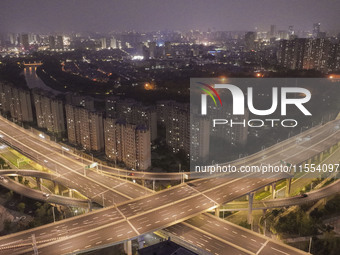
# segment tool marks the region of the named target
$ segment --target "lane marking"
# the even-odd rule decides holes
[[[269,241],[268,239],[261,247],[256,254],[257,255],[262,251]]]

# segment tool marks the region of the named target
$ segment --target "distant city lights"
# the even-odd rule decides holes
[[[144,57],[140,55],[136,55],[132,57],[132,60],[143,60],[144,58]]]

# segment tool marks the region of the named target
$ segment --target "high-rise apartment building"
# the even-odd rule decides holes
[[[50,50],[52,50],[56,49],[56,41],[54,36],[49,36],[49,46]]]
[[[115,49],[116,49],[118,48],[118,44],[116,39],[114,37],[110,39],[110,48]]]
[[[248,51],[253,50],[255,50],[255,45],[256,33],[254,32],[247,32],[245,35],[245,46]]]
[[[270,38],[276,37],[276,25],[271,25],[270,28],[270,33],[269,31]]]
[[[93,97],[80,95],[76,93],[68,92],[65,97],[66,101],[66,104],[69,104],[75,106],[79,106],[91,111],[93,111],[95,110],[94,103],[94,99],[92,98]]]
[[[107,49],[107,39],[106,38],[102,38],[100,39],[101,45],[101,49]]]
[[[314,23],[313,26],[313,38],[318,38],[320,33],[320,31],[321,23]]]
[[[106,100],[106,115],[112,118],[116,118],[127,123],[145,127],[150,130],[150,138],[153,142],[157,137],[157,120],[156,109],[155,107],[147,106],[143,105],[143,104],[132,99],[128,99],[120,100],[116,97],[111,97]]]
[[[155,58],[156,54],[156,42],[150,42],[149,45],[149,58],[151,59]]]
[[[157,107],[158,119],[159,123],[164,123],[166,130],[166,142],[170,149],[175,153],[180,151],[184,151],[189,157],[190,147],[190,117],[189,104],[178,103],[174,101],[157,101]]]
[[[21,37],[21,44],[24,49],[24,50],[28,50],[29,48],[29,38],[28,34],[22,34]]]
[[[195,162],[198,163],[207,163],[207,162],[209,158],[210,140],[210,122],[209,118],[206,118],[199,116],[196,120],[194,115],[190,117],[194,119],[191,120],[190,133],[190,160]]]
[[[48,131],[57,135],[61,135],[65,132],[64,109],[62,100],[56,99],[54,95],[38,89],[34,89],[32,92],[33,96],[33,100],[35,108],[37,123],[38,127],[42,128],[46,128]]]
[[[33,122],[33,116],[31,99],[31,95],[29,91],[25,89],[21,88],[17,88],[10,84],[0,83],[0,108],[3,113],[9,113],[11,117],[14,121],[23,122]]]
[[[103,119],[102,114],[97,112],[90,111],[84,108],[74,106],[66,104],[65,106],[68,137],[69,142],[76,145],[80,145],[84,149],[88,151],[99,151],[104,148]]]
[[[62,50],[64,49],[64,45],[63,36],[60,35],[56,37],[57,41],[56,39],[56,49]]]
[[[150,135],[150,131],[144,127],[128,124],[123,121],[118,121],[115,119],[109,118],[104,119],[105,149],[105,153],[108,159],[117,162],[123,162],[127,167],[132,169],[147,170],[151,165],[151,152]]]
[[[307,70],[314,69],[326,73],[330,71],[335,71],[337,66],[336,59],[331,55],[332,49],[338,48],[339,43],[332,44],[330,40],[323,38],[312,39],[310,38],[300,38],[287,41],[289,40],[284,40],[280,41],[280,45],[278,51],[278,59],[279,65],[288,69],[299,70],[305,69]]]

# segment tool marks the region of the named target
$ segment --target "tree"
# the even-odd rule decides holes
[[[248,224],[247,221],[243,221],[239,223],[240,226],[248,229],[251,229],[251,224]]]
[[[17,209],[22,213],[23,213],[26,207],[25,203],[22,202],[17,205]]]
[[[9,191],[5,194],[6,200],[8,200],[12,199],[13,195],[13,191]]]
[[[11,221],[7,219],[4,221],[4,228],[5,232],[9,232],[11,229]]]

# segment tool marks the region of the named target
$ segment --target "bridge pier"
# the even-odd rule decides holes
[[[221,208],[217,207],[215,209],[215,216],[219,217],[220,215],[220,209]]]
[[[155,191],[155,180],[153,180],[153,185],[152,183],[153,191]]]
[[[272,183],[270,187],[270,191],[272,194],[272,199],[276,198],[275,197],[276,189],[275,191],[276,187],[276,183]]]
[[[92,210],[92,204],[91,200],[88,200],[88,212],[91,212]]]
[[[142,186],[145,187],[145,179],[140,180],[142,181]]]
[[[54,185],[54,193],[57,195],[59,195],[59,187],[58,183],[54,182],[53,181]]]
[[[248,202],[249,198],[249,194],[246,194],[246,199]],[[254,194],[255,197],[256,191],[251,192]]]
[[[327,202],[327,197],[326,197],[322,199],[322,205],[325,206]]]
[[[128,241],[124,241],[124,250],[127,255],[132,255],[132,241],[130,240],[126,240]]]
[[[69,197],[73,198],[71,197],[73,197],[73,193],[72,189],[68,189]]]
[[[137,240],[138,242],[138,248],[140,249],[144,248],[144,236],[138,236]]]
[[[291,188],[292,178],[288,178],[287,177],[286,182],[285,197],[289,197],[290,195]]]
[[[250,192],[249,194],[248,209],[248,213],[247,220],[248,224],[252,224],[252,208],[253,204],[254,192]]]
[[[41,179],[42,178],[36,177],[36,181],[37,187],[40,191],[42,190],[42,186]]]
[[[324,154],[324,152],[321,152],[319,155],[319,162],[322,162]]]

